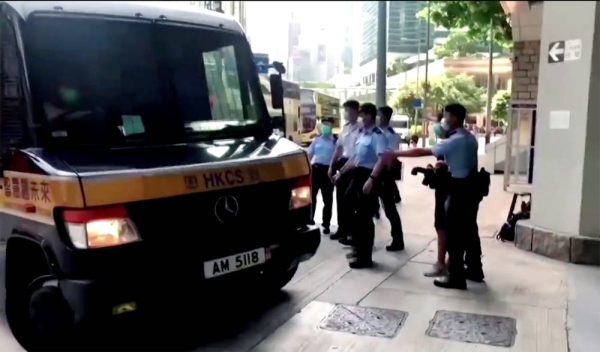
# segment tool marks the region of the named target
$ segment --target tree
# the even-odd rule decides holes
[[[413,107],[413,102],[416,98],[420,98],[423,94],[423,90],[421,88],[418,92],[416,82],[411,82],[406,84],[397,90],[393,93],[390,99],[390,105],[397,111],[399,111],[411,117],[412,118],[415,114],[415,110]]]
[[[481,40],[489,38],[490,22],[494,30],[494,39],[499,42],[503,43],[512,42],[512,29],[504,12],[499,1],[431,1],[431,20],[435,25],[443,27],[447,29],[459,29],[468,28],[467,33],[469,37]],[[427,19],[427,7],[416,15],[422,19]]]
[[[452,30],[444,43],[439,45],[434,46],[433,51],[437,58],[452,57],[462,57],[473,56],[480,52],[487,51],[484,47],[485,44],[480,40],[470,37],[466,31],[458,30]],[[495,52],[502,52],[506,49],[503,43],[500,43],[495,41],[493,47]]]
[[[480,46],[478,42],[469,37],[465,32],[457,31],[451,31],[445,43],[440,45],[436,45],[432,50],[438,59],[446,57],[463,57],[476,54]]]
[[[396,58],[395,60],[391,62],[387,69],[386,74],[387,78],[398,74],[405,71],[406,70],[406,66],[401,58]]]
[[[427,107],[433,108],[433,111],[439,111],[446,105],[453,103],[459,103],[465,106],[469,113],[477,113],[482,111],[485,105],[484,88],[477,87],[473,78],[465,74],[456,75],[448,74],[444,74],[429,81],[429,92],[427,100]],[[412,82],[395,91],[390,100],[390,104],[397,110],[409,116],[414,116],[415,112],[412,106],[414,99],[424,97],[424,84],[417,89],[416,82]]]
[[[445,74],[432,80],[429,95],[430,96],[428,105],[432,107],[436,110],[440,110],[446,105],[454,103],[459,103],[463,105],[469,113],[478,113],[482,111],[485,105],[485,89],[477,86],[474,80],[471,76],[464,74],[455,75],[449,74]]]
[[[492,121],[496,121],[500,125],[505,125],[507,121],[508,113],[508,108],[510,103],[511,97],[511,92],[503,90],[499,90],[494,96],[492,102]]]

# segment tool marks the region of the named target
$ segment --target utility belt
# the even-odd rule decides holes
[[[450,194],[463,193],[473,194],[480,202],[485,197],[489,195],[490,179],[490,174],[482,167],[478,172],[476,171],[472,172],[467,178],[450,178],[448,190]]]

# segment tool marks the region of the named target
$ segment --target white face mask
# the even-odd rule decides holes
[[[344,119],[347,123],[350,119],[349,114],[350,113],[346,112],[344,114]]]

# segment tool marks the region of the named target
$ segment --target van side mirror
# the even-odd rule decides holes
[[[282,109],[284,104],[283,103],[283,84],[282,80],[281,75],[277,74],[272,74],[269,76],[272,106],[275,109]]]

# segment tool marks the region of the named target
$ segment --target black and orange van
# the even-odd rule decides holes
[[[18,2],[0,2],[0,169],[0,276],[4,309],[14,333],[52,335],[90,321],[154,309],[168,302],[181,301],[223,289],[241,294],[261,288],[277,290],[291,280],[300,263],[312,257],[320,244],[320,230],[307,224],[311,217],[310,166],[305,152],[291,141],[272,135],[273,127],[261,90],[250,47],[238,22],[224,15],[192,7],[179,9],[137,2]]]

